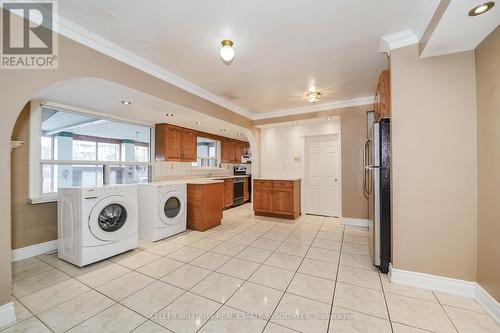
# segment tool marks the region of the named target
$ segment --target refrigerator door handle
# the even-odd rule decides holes
[[[364,190],[367,195],[371,195],[371,184],[369,184],[370,177],[370,172],[368,168],[369,166],[369,157],[371,142],[372,141],[368,139],[365,143],[363,155],[364,169],[364,175],[363,184]]]

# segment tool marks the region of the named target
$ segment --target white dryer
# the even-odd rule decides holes
[[[138,184],[139,210],[139,239],[149,241],[157,241],[182,232],[186,230],[187,210],[187,186],[185,182],[171,181],[173,182],[162,182],[142,184]]]
[[[138,212],[137,185],[110,185],[99,187],[82,187],[62,188],[58,189],[58,232],[59,236],[58,247],[58,257],[69,262],[81,267],[113,256],[135,248],[138,242]]]

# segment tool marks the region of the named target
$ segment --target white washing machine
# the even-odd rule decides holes
[[[69,262],[81,267],[113,256],[135,248],[138,242],[138,212],[137,185],[110,185],[99,187],[82,187],[62,188],[58,189],[58,232],[59,236],[58,247],[58,257]]]
[[[149,241],[157,241],[182,232],[186,230],[187,212],[187,186],[185,182],[179,182],[174,181],[170,182],[162,182],[142,184],[138,184],[139,210],[139,239]]]

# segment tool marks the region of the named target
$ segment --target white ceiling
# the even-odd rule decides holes
[[[35,98],[49,102],[49,105],[57,106],[61,109],[67,108],[75,111],[94,112],[111,118],[148,125],[159,123],[168,123],[241,140],[247,141],[242,128],[233,124],[187,109],[133,89],[111,82],[94,78],[80,78],[65,81],[41,91]],[[133,101],[131,105],[122,105],[121,100]],[[88,127],[81,134],[92,135]],[[172,113],[175,117],[167,117],[166,113]],[[196,122],[202,123],[197,126]],[[227,130],[223,133],[221,129]]]
[[[65,0],[59,2],[59,15],[77,25],[105,39],[219,97],[232,105],[254,113],[260,113],[309,106],[304,96],[309,85],[314,85],[322,94],[321,103],[340,103],[374,95],[379,72],[387,67],[387,57],[377,51],[382,36],[410,29],[420,35],[428,21],[427,4],[439,0],[366,0],[344,1],[322,0],[255,0],[251,1],[217,0],[189,0],[179,1],[151,0],[139,2],[130,0]],[[236,57],[230,65],[223,64],[218,54],[221,39],[233,39]]]
[[[484,14],[474,17],[468,16],[468,12],[476,6],[485,2],[481,0],[457,0],[451,1],[443,15],[440,19],[425,47],[421,54],[423,57],[447,54],[474,49],[485,38],[500,24],[500,2],[497,2],[493,8]]]

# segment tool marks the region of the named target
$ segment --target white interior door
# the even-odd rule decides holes
[[[338,135],[327,135],[329,136],[308,137],[306,140],[305,155],[306,153],[305,164],[304,200],[306,206],[304,210],[306,213],[340,217],[340,168],[339,139]]]

